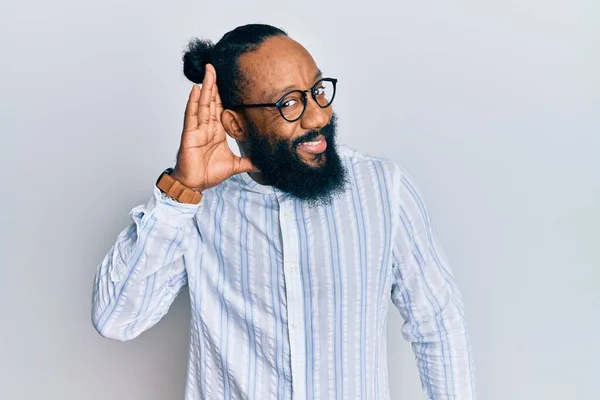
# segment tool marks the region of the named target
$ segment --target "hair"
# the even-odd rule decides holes
[[[245,77],[240,69],[239,60],[243,54],[254,51],[267,39],[276,36],[288,36],[286,32],[273,26],[264,24],[251,24],[238,27],[227,33],[215,44],[209,40],[195,38],[191,39],[183,56],[183,73],[190,81],[200,84],[204,79],[206,68],[206,64],[210,63],[214,66],[217,73],[217,81],[219,92],[224,108],[228,108],[241,102],[242,93],[246,83]]]

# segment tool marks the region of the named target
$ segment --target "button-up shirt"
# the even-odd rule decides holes
[[[149,203],[131,210],[132,224],[123,231],[98,268],[94,286],[92,320],[101,335],[120,340],[131,340],[157,323],[187,283],[192,309],[186,399],[389,399],[386,339],[386,325],[389,297],[403,318],[402,336],[412,344],[426,399],[475,399],[474,371],[462,302],[450,268],[441,249],[419,191],[407,171],[392,161],[366,156],[342,146],[340,152],[347,173],[348,187],[328,205],[312,206],[274,188],[256,183],[248,174],[239,174],[208,190],[198,205],[180,204],[163,195],[156,187]]]

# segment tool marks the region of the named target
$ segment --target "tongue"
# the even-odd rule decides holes
[[[324,152],[327,146],[327,141],[323,138],[319,141],[315,141],[312,143],[317,143],[319,144],[315,144],[303,143],[298,146],[299,149],[306,152],[313,154],[319,154]]]

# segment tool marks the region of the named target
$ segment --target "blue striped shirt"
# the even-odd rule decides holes
[[[205,191],[200,205],[179,204],[164,196],[156,187],[149,204],[132,209],[132,224],[123,231],[98,268],[94,284],[92,320],[100,335],[121,340],[131,340],[157,323],[187,283],[192,310],[186,399],[389,399],[386,341],[387,300],[391,298],[405,321],[401,335],[411,342],[426,399],[475,399],[474,371],[462,302],[450,269],[437,240],[419,191],[405,170],[391,161],[366,156],[342,146],[339,151],[348,174],[349,186],[328,206],[312,207],[276,189],[256,183],[246,174],[235,175],[216,187]]]

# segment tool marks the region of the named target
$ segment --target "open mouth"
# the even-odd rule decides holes
[[[305,152],[312,154],[321,154],[326,150],[327,146],[327,142],[323,135],[319,135],[315,140],[303,142],[298,145],[298,149]]]

